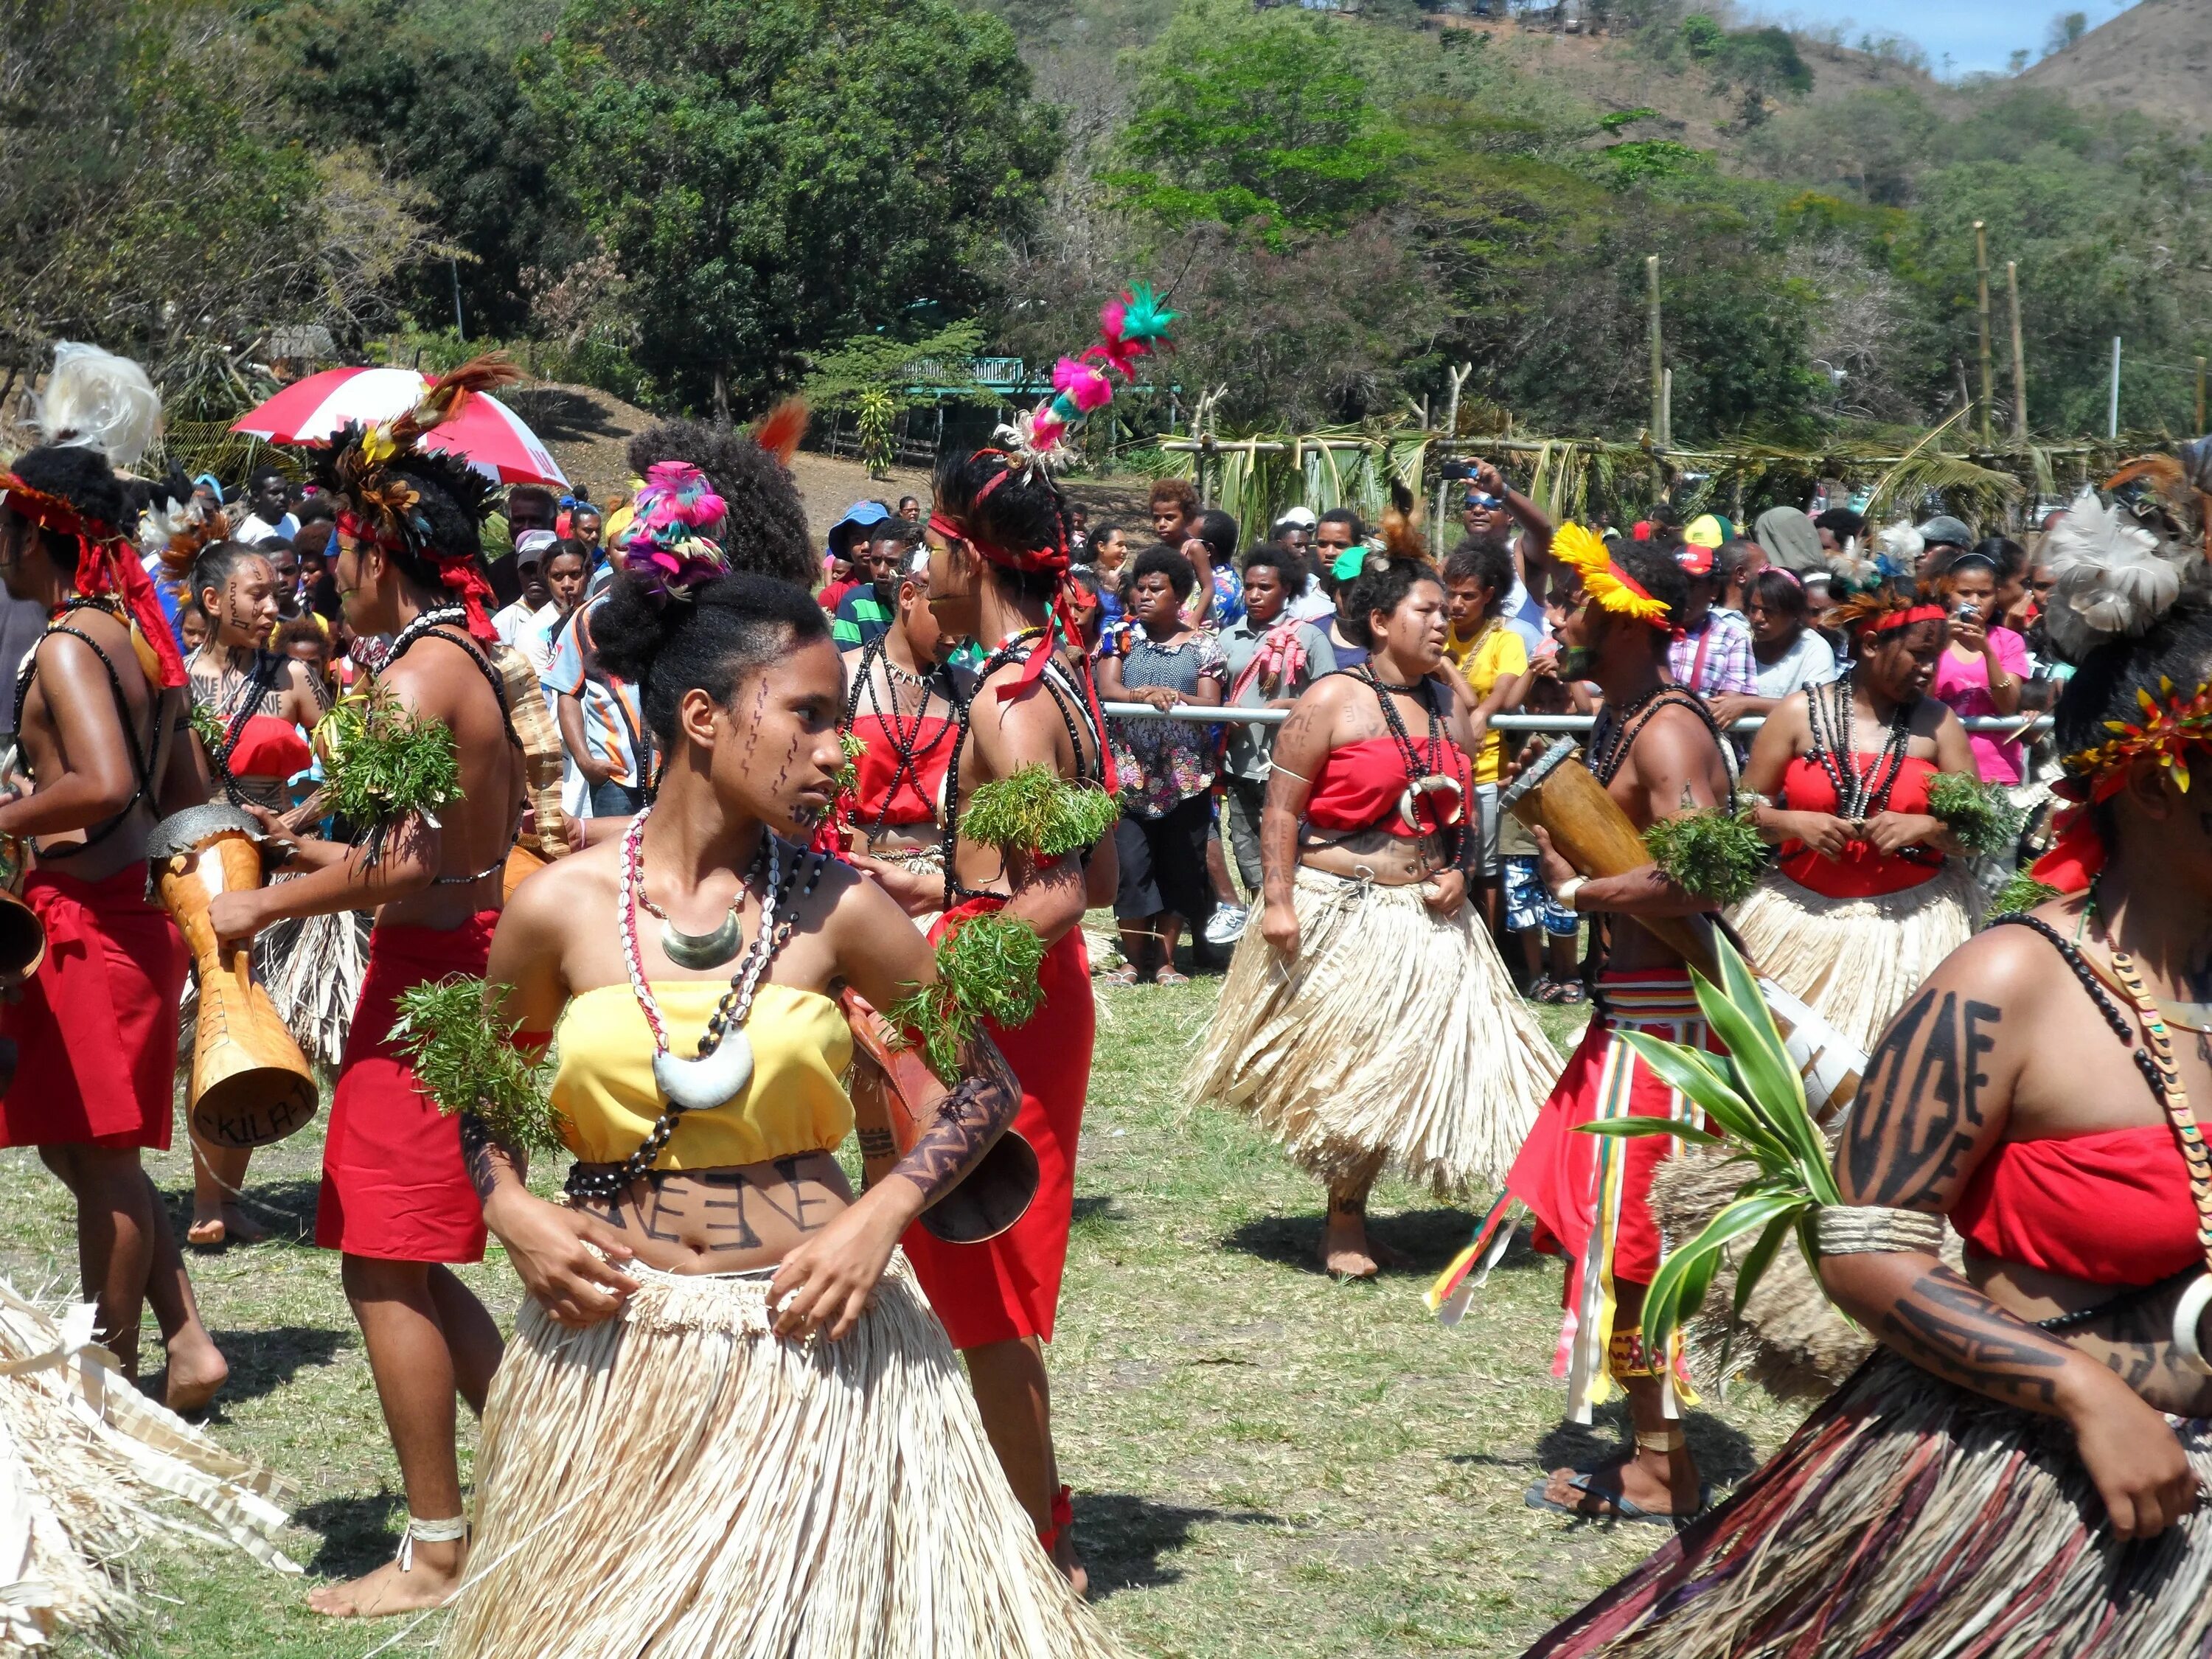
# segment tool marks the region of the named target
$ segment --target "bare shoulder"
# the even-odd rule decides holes
[[[2029,926],[1992,924],[1948,955],[1926,981],[1926,988],[1963,992],[1982,1001],[1999,1004],[2021,1012],[2073,976],[2056,948]],[[2076,921],[2068,901],[2058,901],[2028,914],[2053,927],[2062,938],[2070,938]]]
[[[450,720],[477,707],[479,697],[495,704],[496,699],[476,653],[455,640],[434,632],[421,638],[379,676],[380,682],[408,708],[429,717]]]
[[[604,842],[553,860],[526,878],[507,902],[501,922],[503,928],[512,923],[534,939],[560,939],[574,931],[605,931],[610,925],[621,877],[622,842],[617,840]]]
[[[1712,726],[1699,713],[1671,698],[1658,707],[1638,733],[1634,744],[1635,757],[1639,765],[1656,762],[1668,769],[1686,773],[1708,766],[1726,770]]]

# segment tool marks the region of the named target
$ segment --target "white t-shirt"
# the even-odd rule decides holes
[[[250,546],[256,546],[271,539],[288,540],[299,532],[299,520],[288,512],[273,526],[255,514],[250,514],[233,532],[233,539]]]
[[[1770,665],[1754,660],[1756,695],[1763,698],[1780,698],[1804,687],[1828,684],[1837,677],[1837,665],[1832,649],[1824,636],[1809,628],[1802,629],[1789,650]]]

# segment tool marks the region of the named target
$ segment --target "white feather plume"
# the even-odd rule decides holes
[[[126,470],[143,457],[160,433],[162,411],[160,396],[143,368],[132,362],[86,344],[64,341],[57,345],[55,366],[33,412],[34,422],[49,442],[95,448],[102,452],[112,466]]]
[[[2072,659],[2110,639],[2142,634],[2177,600],[2180,591],[2180,568],[2156,535],[2132,522],[2119,507],[2104,505],[2093,491],[2085,489],[2045,538],[2040,560],[2055,578],[2045,602],[2045,621],[2047,636],[2059,653]]]
[[[1926,548],[1925,539],[1909,521],[1901,520],[1879,531],[1875,538],[1876,548],[1893,570],[1908,572],[1916,571]]]

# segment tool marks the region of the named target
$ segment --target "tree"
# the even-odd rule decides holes
[[[640,321],[639,360],[686,403],[710,402],[718,416],[798,382],[808,350],[883,327],[896,331],[971,313],[992,295],[1006,240],[1025,230],[1059,149],[1054,114],[1030,98],[1030,79],[1004,23],[938,0],[572,0],[550,49],[527,60],[527,87],[540,113],[568,140],[560,171],[592,233],[621,260]]]
[[[2051,20],[2046,34],[2045,56],[2053,55],[2068,50],[2079,41],[2087,30],[2088,21],[2086,11],[2075,10],[2055,14]]]
[[[1237,227],[1256,222],[1278,249],[1286,230],[1334,230],[1386,204],[1395,195],[1394,168],[1405,141],[1374,100],[1337,23],[1295,10],[1256,12],[1239,0],[1197,0],[1182,7],[1158,42],[1140,54],[1134,106],[1120,146],[1127,165],[1100,175],[1119,204],[1174,228],[1210,222]]]

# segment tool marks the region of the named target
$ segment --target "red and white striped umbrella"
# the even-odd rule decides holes
[[[275,443],[325,442],[349,422],[373,423],[393,418],[420,402],[432,380],[416,370],[390,368],[340,368],[320,372],[294,383],[234,423],[232,430]],[[480,471],[502,483],[544,484],[566,489],[569,481],[541,441],[506,404],[489,394],[471,393],[457,416],[424,436],[424,447],[459,455]]]

